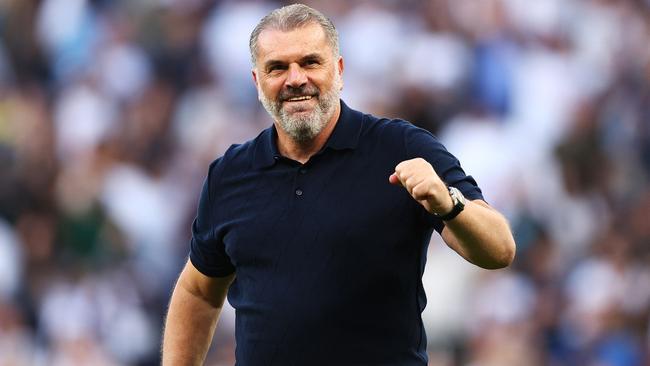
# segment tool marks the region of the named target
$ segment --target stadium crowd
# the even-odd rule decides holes
[[[338,28],[346,67],[343,97],[352,107],[379,115],[404,118],[435,133],[476,178],[488,201],[507,215],[519,246],[514,265],[507,270],[485,271],[466,263],[434,237],[424,280],[429,304],[423,315],[428,332],[430,365],[531,366],[650,366],[650,0],[398,0],[305,1],[330,16]],[[251,138],[272,122],[259,103],[251,78],[247,39],[258,19],[282,2],[194,0],[0,0],[0,365],[158,365],[162,322],[173,283],[187,255],[190,226],[207,166],[231,144]],[[208,365],[227,365],[233,362],[233,311],[229,308],[222,316]]]

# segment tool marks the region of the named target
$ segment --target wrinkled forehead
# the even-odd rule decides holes
[[[258,50],[257,59],[259,63],[269,59],[277,59],[282,60],[294,57],[301,57],[308,54],[321,54],[325,57],[333,54],[333,50],[331,45],[328,41],[325,32],[319,24],[315,23],[311,23],[304,26],[286,31],[274,28],[269,28],[262,31],[259,36],[258,41]]]

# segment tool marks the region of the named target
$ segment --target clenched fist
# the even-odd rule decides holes
[[[453,208],[453,202],[446,186],[429,163],[421,157],[401,162],[395,168],[395,172],[388,178],[391,184],[403,186],[415,200],[423,206],[429,213],[440,215],[444,215],[450,212]]]

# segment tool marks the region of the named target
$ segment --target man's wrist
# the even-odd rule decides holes
[[[453,219],[464,210],[466,200],[462,193],[456,188],[448,185],[448,191],[452,202],[452,206],[451,210],[444,214],[433,214],[443,221],[448,221]]]

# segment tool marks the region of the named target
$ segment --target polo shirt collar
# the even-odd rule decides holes
[[[363,113],[350,109],[341,99],[341,110],[339,119],[332,133],[323,148],[330,148],[335,150],[354,149],[357,147],[362,125]]]
[[[354,149],[357,147],[361,131],[363,115],[361,112],[350,109],[342,100],[340,100],[341,108],[340,116],[334,129],[331,135],[322,149],[330,148],[335,150]],[[253,168],[263,168],[271,166],[278,160],[281,155],[277,146],[277,132],[274,124],[261,133],[256,145],[253,158]]]
[[[277,133],[273,124],[272,126],[262,131],[258,139],[255,140],[252,165],[254,169],[270,167],[278,160],[281,155],[277,147]]]

